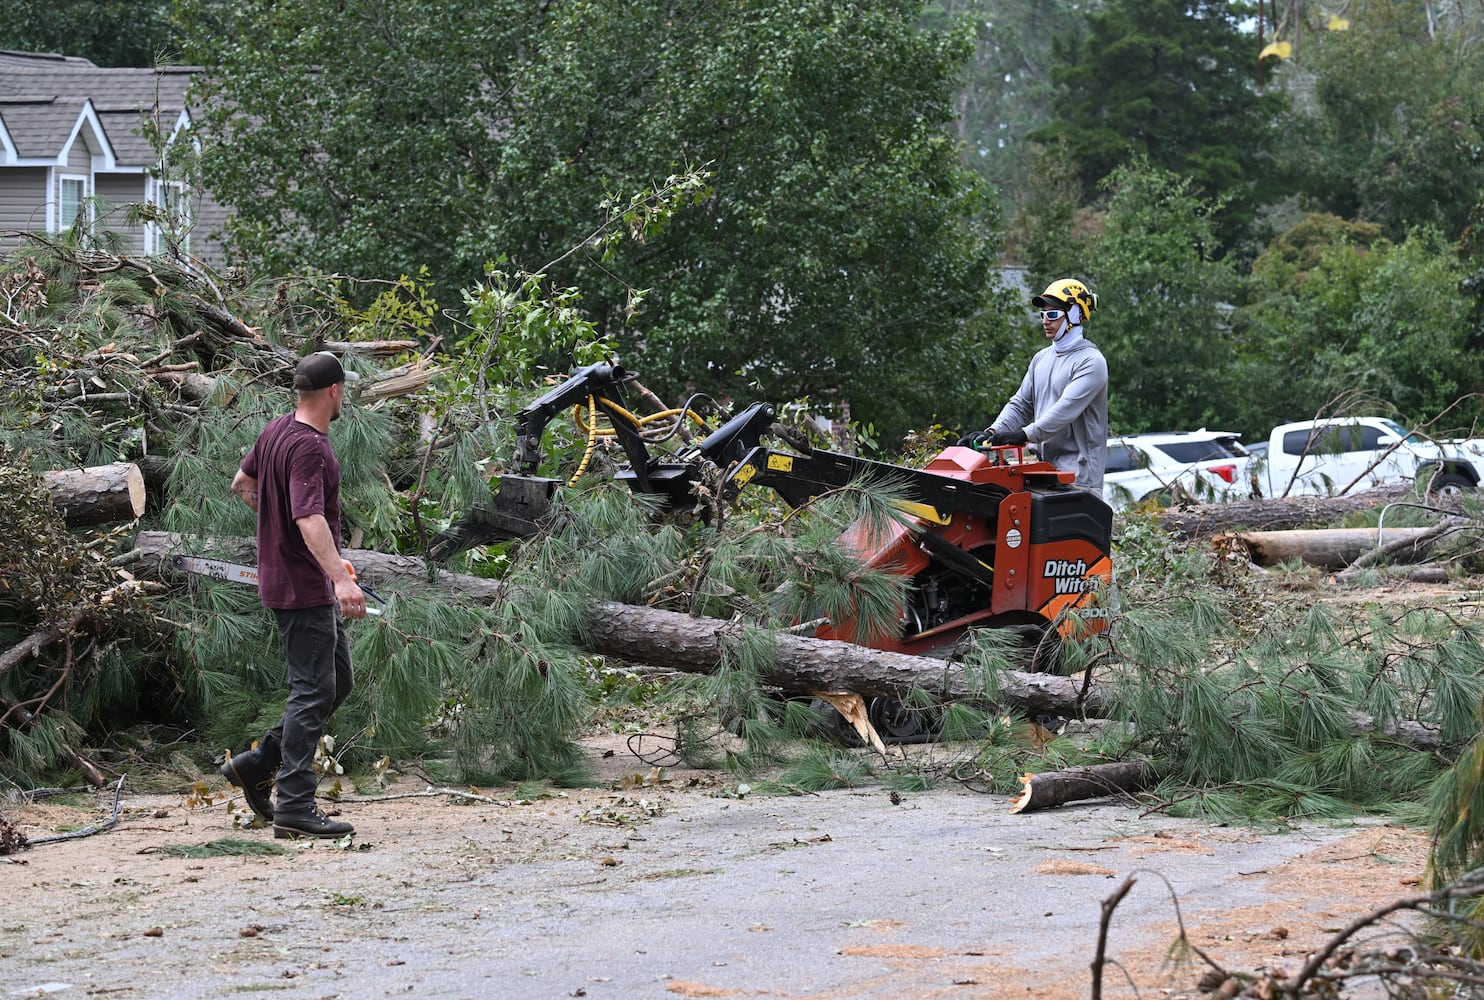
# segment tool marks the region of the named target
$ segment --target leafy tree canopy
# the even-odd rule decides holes
[[[168,0],[0,0],[0,49],[54,53],[85,58],[105,67],[149,67],[178,60],[181,41],[171,21],[172,3]]]
[[[968,32],[919,32],[916,3],[882,0],[845,7],[821,0],[762,6],[700,5],[682,13],[654,0],[533,6],[517,3],[429,5],[391,0],[371,7],[247,3],[231,14],[230,47],[211,80],[206,183],[238,213],[231,234],[241,252],[275,270],[304,266],[389,277],[430,262],[447,287],[477,281],[488,262],[506,259],[563,287],[579,287],[601,334],[619,335],[625,359],[659,387],[849,403],[856,417],[896,431],[935,417],[956,422],[989,378],[984,368],[1006,331],[991,292],[999,213],[987,190],[962,168],[950,132],[958,74],[973,42]],[[557,249],[580,244],[610,199],[653,189],[670,176],[704,165],[710,175],[711,197],[632,249],[592,247],[559,256]]]
[[[1342,217],[1378,222],[1392,240],[1402,240],[1413,226],[1433,226],[1450,239],[1460,236],[1484,185],[1484,56],[1480,53],[1477,16],[1472,22],[1436,16],[1421,5],[1390,0],[1369,0],[1349,14],[1346,31],[1319,31],[1304,50],[1303,63],[1291,71],[1291,84],[1298,96],[1284,153],[1309,204]]]
[[[1261,436],[1274,424],[1310,416],[1355,390],[1390,407],[1403,419],[1415,423],[1429,421],[1484,385],[1484,370],[1470,349],[1469,300],[1459,293],[1464,265],[1435,231],[1417,230],[1399,245],[1384,239],[1375,224],[1346,223],[1333,216],[1311,215],[1279,237],[1253,265],[1248,302],[1232,317],[1241,361],[1235,381],[1247,388],[1238,404],[1243,429]],[[1478,406],[1451,409],[1449,426],[1466,426],[1478,412]],[[1283,386],[1283,393],[1256,391],[1262,386]]]

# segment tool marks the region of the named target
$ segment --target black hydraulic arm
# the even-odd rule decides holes
[[[1008,491],[1002,487],[987,484],[977,485],[932,473],[826,451],[815,451],[807,455],[798,455],[758,446],[753,448],[733,467],[722,485],[723,498],[731,501],[747,484],[770,487],[792,506],[797,507],[829,491],[841,488],[855,480],[896,484],[905,491],[907,504],[922,507],[929,520],[946,521],[953,513],[960,512],[993,518]]]
[[[648,473],[655,460],[650,454],[637,427],[629,416],[623,402],[622,385],[635,377],[620,366],[598,363],[577,370],[564,382],[519,411],[516,420],[516,463],[521,474],[530,475],[536,472],[541,460],[541,437],[547,425],[554,416],[593,397],[605,409],[641,490],[649,491]]]

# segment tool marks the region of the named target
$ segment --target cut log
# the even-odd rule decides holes
[[[1012,804],[1010,812],[1017,813],[1058,806],[1071,802],[1105,797],[1116,794],[1131,794],[1145,789],[1156,783],[1156,773],[1148,762],[1129,761],[1085,766],[1024,776],[1022,793]]]
[[[1373,528],[1288,530],[1237,533],[1235,537],[1249,552],[1253,561],[1260,566],[1272,566],[1291,561],[1300,561],[1309,565],[1330,569],[1342,569],[1383,544],[1396,544],[1400,549],[1416,545],[1420,539],[1436,532],[1434,528],[1388,528],[1382,534]]]
[[[1393,484],[1334,498],[1307,496],[1247,500],[1172,508],[1157,515],[1159,523],[1167,531],[1185,539],[1206,538],[1220,532],[1246,529],[1263,531],[1297,529],[1331,524],[1349,515],[1418,497],[1415,488],[1406,484]],[[1428,497],[1428,505],[1460,510],[1460,503],[1456,498]]]
[[[144,477],[138,466],[132,463],[120,462],[103,466],[46,472],[43,478],[51,492],[54,504],[62,512],[68,527],[80,527],[133,520],[144,513],[146,495]]]

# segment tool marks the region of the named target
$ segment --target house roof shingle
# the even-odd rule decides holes
[[[140,133],[144,115],[153,118],[164,135],[172,133],[186,103],[185,92],[193,74],[199,71],[197,67],[123,68],[98,67],[84,58],[0,50],[0,113],[10,136],[22,157],[56,156],[77,120],[77,113],[63,114],[65,107],[90,100],[120,166],[141,167],[154,163],[159,157],[149,139]],[[57,141],[57,128],[43,120],[49,114],[56,119],[66,119],[65,133]],[[34,115],[30,109],[48,109]]]

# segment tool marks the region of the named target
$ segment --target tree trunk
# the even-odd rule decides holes
[[[1103,709],[1100,693],[1093,687],[1079,706],[1079,679],[1047,674],[1003,670],[997,697],[985,691],[984,683],[961,663],[878,650],[849,643],[775,633],[776,662],[766,681],[793,692],[846,692],[901,701],[917,690],[945,700],[986,704],[992,702],[1034,714],[1096,717]],[[711,673],[721,664],[726,641],[745,627],[731,622],[605,601],[592,607],[588,623],[588,646],[597,652],[693,673]]]
[[[1002,670],[998,692],[989,692],[963,664],[872,649],[840,641],[814,639],[775,633],[776,662],[765,679],[790,692],[846,692],[904,702],[912,692],[925,691],[939,699],[1014,708],[1031,715],[1098,718],[1104,713],[1103,694],[1094,683],[1081,693],[1079,679],[1046,674]],[[691,673],[712,673],[722,664],[727,641],[749,627],[737,623],[612,602],[599,602],[591,607],[585,639],[593,652]],[[484,603],[502,600],[508,588],[498,581],[432,570],[424,560],[363,550],[345,550],[361,581],[386,595],[417,592]],[[1123,762],[1026,776],[1025,788],[1011,812],[1020,812],[1147,788],[1158,779],[1150,764]],[[178,576],[170,557],[181,554],[202,554],[253,565],[256,545],[252,539],[215,539],[208,543],[162,532],[142,532],[134,550],[118,560],[130,562],[136,577],[150,572]],[[1379,732],[1389,738],[1421,747],[1438,746],[1437,733],[1412,721],[1377,728],[1373,719],[1357,713],[1351,720],[1357,732]]]
[[[1061,805],[1069,802],[1105,797],[1113,794],[1138,792],[1156,783],[1156,773],[1148,762],[1128,761],[1086,766],[1023,776],[1023,793],[1012,803],[1011,813],[1027,812]]]
[[[1160,525],[1173,534],[1188,539],[1208,537],[1219,532],[1243,529],[1264,530],[1285,530],[1319,526],[1332,523],[1350,514],[1416,498],[1415,488],[1406,484],[1392,484],[1361,492],[1335,497],[1299,496],[1196,505],[1191,507],[1173,508],[1158,515]],[[1458,509],[1457,500],[1430,496],[1428,505]]]
[[[1434,528],[1387,528],[1383,535],[1373,528],[1288,530],[1237,533],[1235,537],[1248,549],[1254,562],[1261,566],[1271,566],[1293,560],[1328,569],[1343,569],[1377,548],[1380,543],[1398,545],[1396,551],[1415,546],[1426,536],[1436,533]]]
[[[103,466],[45,472],[43,478],[51,492],[54,504],[62,511],[68,527],[80,527],[131,520],[140,517],[145,511],[145,483],[141,470],[133,463],[121,462]]]

